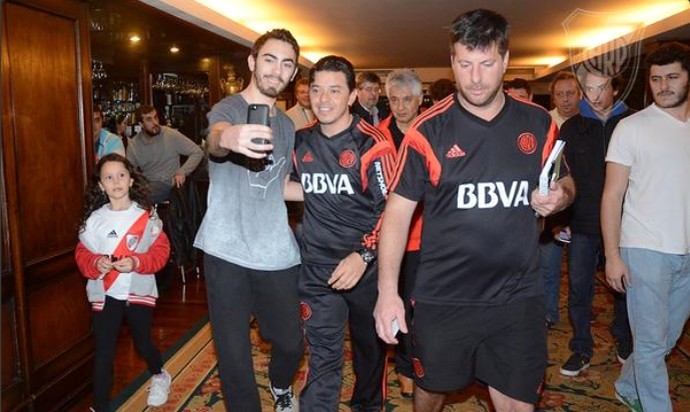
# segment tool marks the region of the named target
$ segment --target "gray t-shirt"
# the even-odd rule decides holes
[[[208,198],[208,208],[194,242],[194,246],[213,256],[250,269],[268,271],[285,269],[300,263],[299,250],[292,231],[288,224],[287,211],[283,197],[283,185],[285,178],[292,170],[292,156],[294,145],[294,127],[290,119],[281,111],[277,109],[277,115],[269,119],[273,133],[273,150],[267,161],[250,159],[243,155],[232,152],[224,158],[209,157],[210,184]],[[225,121],[235,125],[246,124],[248,104],[241,95],[237,94],[224,99],[214,106],[207,116],[211,127],[218,122]]]
[[[172,187],[172,177],[177,173],[188,175],[192,173],[204,157],[202,149],[191,140],[178,131],[165,126],[161,126],[161,133],[151,138],[144,138],[145,131],[141,131],[130,140],[127,149],[127,157],[134,166],[140,168],[144,176],[150,181],[161,181]],[[188,156],[187,160],[181,167],[180,162],[180,155]]]

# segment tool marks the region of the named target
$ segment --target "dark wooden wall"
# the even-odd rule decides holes
[[[2,411],[19,410],[51,411],[63,409],[71,400],[89,390],[93,349],[90,321],[90,310],[85,297],[84,282],[79,275],[73,258],[77,224],[81,213],[83,190],[93,151],[85,142],[91,122],[91,110],[90,57],[88,35],[88,4],[77,0],[13,0],[2,3],[2,241],[1,260],[2,304],[1,309],[2,331]]]

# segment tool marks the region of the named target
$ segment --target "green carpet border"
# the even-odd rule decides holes
[[[164,364],[205,326],[209,321],[208,315],[203,317],[196,323],[176,342],[167,349],[162,355],[163,362]],[[115,410],[122,406],[150,377],[147,369],[130,384],[117,395],[111,402],[111,409]]]
[[[189,404],[193,401],[194,397],[193,395],[203,387],[209,380],[214,373],[217,373],[217,366],[218,368],[217,362],[209,371],[200,382],[191,392],[191,394],[185,401],[185,402],[178,407],[178,410],[185,410]]]

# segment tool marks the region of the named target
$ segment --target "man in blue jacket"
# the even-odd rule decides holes
[[[566,121],[562,126],[560,132],[561,139],[566,141],[565,154],[578,190],[571,208],[572,214],[570,225],[572,237],[569,249],[569,275],[568,310],[573,329],[573,336],[569,344],[572,354],[559,370],[561,374],[567,376],[577,376],[590,366],[590,360],[593,354],[593,341],[590,328],[590,321],[596,268],[602,251],[602,243],[600,221],[600,208],[605,176],[605,155],[613,131],[619,121],[633,113],[619,95],[623,79],[601,73],[586,71],[578,77],[585,99],[579,102],[579,113]],[[624,294],[614,292],[614,318],[612,332],[616,340],[617,358],[623,364],[633,349]]]

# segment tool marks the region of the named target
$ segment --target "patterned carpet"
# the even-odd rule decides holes
[[[563,321],[549,332],[549,364],[546,375],[546,387],[539,409],[547,411],[623,411],[628,410],[613,398],[613,382],[619,374],[620,366],[617,362],[612,336],[608,328],[612,315],[612,300],[608,290],[600,280],[596,287],[592,326],[595,345],[592,366],[578,377],[572,378],[561,376],[557,370],[570,354],[567,345],[571,332],[570,325]],[[179,411],[192,412],[225,411],[216,365],[215,353],[208,328],[204,328],[196,337],[196,344],[193,356],[173,371],[175,376],[169,401],[164,407],[148,409],[155,411]],[[690,342],[687,331],[679,346],[668,359],[671,393],[675,411],[690,411]],[[448,397],[444,411],[490,411],[487,390],[475,385]],[[272,411],[272,403],[268,388],[267,368],[269,348],[260,338],[258,332],[254,327],[251,336],[254,347],[254,364],[264,411]],[[384,410],[400,412],[412,411],[411,401],[401,398],[392,365],[388,367],[388,401]],[[347,353],[340,411],[348,411],[347,402],[351,395],[353,384],[350,359]],[[565,292],[567,285],[563,285],[560,302],[562,319],[567,319]],[[140,402],[130,402],[120,407],[121,411],[144,410]],[[295,389],[299,391],[306,368],[303,364],[296,379]]]

